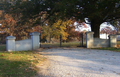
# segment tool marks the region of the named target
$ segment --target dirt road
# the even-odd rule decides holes
[[[96,50],[80,48],[56,48],[45,50],[39,53],[49,58],[48,59],[48,60],[42,64],[38,66],[40,70],[38,71],[38,75],[35,77],[120,77],[120,52],[115,52],[104,50]]]

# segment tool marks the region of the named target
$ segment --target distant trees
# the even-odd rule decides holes
[[[101,29],[101,33],[112,34],[116,34],[116,30],[114,30],[110,27],[108,26],[106,27]]]
[[[101,33],[103,33],[110,34],[112,30],[112,28],[107,26],[107,27],[101,29]]]
[[[1,31],[5,32],[10,35],[13,36],[14,33],[16,28],[14,28],[18,25],[17,24],[13,17],[11,16],[13,15],[8,14],[4,13],[6,14],[2,14],[1,18],[2,18],[0,21],[0,23],[3,25],[0,27]]]
[[[117,34],[120,34],[120,19],[116,19],[118,20],[115,20],[111,22],[110,23],[114,26],[116,31],[117,31]]]
[[[103,28],[102,28],[100,33],[102,34],[106,34],[106,40],[108,36],[108,35],[112,34],[116,34],[117,33],[115,29],[114,31],[111,27],[107,26]]]
[[[2,10],[0,12],[0,24],[1,24],[0,28],[0,32],[3,34],[5,34],[5,35],[3,36],[5,40],[6,35],[8,36],[8,35],[12,36],[16,36],[17,41],[18,40],[23,39],[20,37],[25,36],[29,36],[29,33],[35,31],[36,31],[40,32],[41,30],[42,29],[38,26],[31,27],[33,26],[31,26],[29,27],[30,24],[26,22],[26,24],[23,24],[22,26],[22,24],[18,22],[20,20],[18,15],[17,18],[14,14],[10,14],[5,12]]]

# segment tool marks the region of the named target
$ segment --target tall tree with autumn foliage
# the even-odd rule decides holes
[[[14,34],[14,32],[16,28],[14,28],[18,25],[17,24],[13,17],[11,16],[13,15],[8,14],[4,13],[6,14],[2,14],[0,22],[2,24],[0,29],[2,29],[0,30],[10,35],[11,36],[15,35]]]
[[[69,35],[67,31],[66,33],[67,28],[71,25],[71,21],[69,20],[65,21],[59,20],[57,22],[53,24],[54,31],[53,34],[59,37],[60,37],[61,34],[62,36],[62,40],[66,40]]]
[[[100,27],[100,25],[104,22],[110,22],[119,18],[120,18],[120,1],[118,0],[53,0],[55,1],[51,0],[46,0],[46,4],[47,3],[49,4],[45,6],[47,6],[51,9],[47,11],[50,13],[51,16],[53,13],[53,16],[55,12],[55,14],[57,13],[60,18],[65,18],[63,17],[71,18],[73,15],[75,18],[76,19],[81,19],[79,20],[84,21],[85,18],[89,18],[88,19],[91,25],[92,30],[95,34],[94,33],[94,37],[99,37]]]
[[[62,19],[62,20],[66,18],[69,19],[73,17],[74,15],[75,19],[81,20],[81,22],[84,21],[85,18],[88,18],[91,25],[92,30],[95,34],[94,33],[94,37],[99,37],[100,29],[100,24],[102,24],[104,22],[110,22],[119,18],[120,18],[120,1],[118,0],[9,0],[11,1],[3,0],[5,1],[6,7],[9,6],[8,8],[14,8],[11,10],[15,11],[19,9],[21,10],[21,14],[23,15],[24,20],[22,18],[22,21],[26,21],[30,18],[36,19],[34,18],[40,17],[40,14],[38,14],[42,11],[46,12],[47,14],[46,18],[48,19],[49,18],[53,17],[53,16],[57,18],[58,19]],[[1,6],[2,8],[2,4],[0,1]],[[10,9],[6,9],[4,10],[8,10]],[[37,19],[40,20],[40,18]]]

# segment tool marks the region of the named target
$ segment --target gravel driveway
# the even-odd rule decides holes
[[[51,49],[45,50],[39,53],[49,58],[48,59],[48,61],[47,61],[42,64],[38,66],[40,70],[38,71],[38,75],[35,77],[120,77],[120,52],[115,52],[104,50],[96,50],[80,48],[58,48],[54,49],[55,48]]]

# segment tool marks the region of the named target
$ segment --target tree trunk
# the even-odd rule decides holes
[[[83,32],[82,34],[82,48],[83,46]]]
[[[49,36],[49,43],[51,43],[51,33]]]
[[[60,35],[60,48],[62,45],[62,35]]]
[[[100,30],[100,28],[101,22],[97,22],[99,21],[98,19],[96,23],[96,20],[92,20],[94,21],[91,21],[91,28],[94,33],[94,36],[95,38],[99,38]]]

